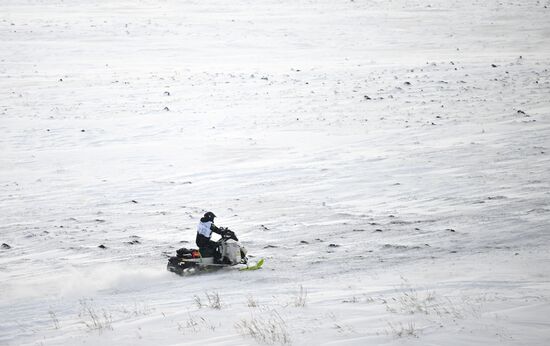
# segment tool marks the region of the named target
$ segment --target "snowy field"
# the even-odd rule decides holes
[[[0,275],[0,345],[550,345],[550,0],[383,0],[155,1],[1,0],[0,5]],[[217,213],[216,224],[235,230],[254,261],[266,258],[263,270],[244,272],[231,268],[183,278],[165,270],[167,257],[181,247],[194,247],[196,223],[207,209]]]

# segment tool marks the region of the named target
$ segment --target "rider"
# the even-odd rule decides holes
[[[217,251],[218,243],[211,240],[212,232],[222,235],[222,230],[213,224],[216,215],[209,211],[204,214],[199,223],[197,229],[196,243],[199,249],[203,256],[207,256],[213,254],[215,258],[219,257],[219,251]]]

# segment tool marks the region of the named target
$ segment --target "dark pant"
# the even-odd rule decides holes
[[[210,239],[200,234],[197,234],[196,241],[196,243],[202,256],[205,257],[214,257],[215,262],[219,261],[220,253],[219,255],[218,247],[218,243],[210,240]]]

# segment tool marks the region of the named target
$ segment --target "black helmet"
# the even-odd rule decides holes
[[[214,213],[209,211],[204,214],[204,218],[202,219],[205,219],[207,221],[214,221],[214,219],[216,216]]]

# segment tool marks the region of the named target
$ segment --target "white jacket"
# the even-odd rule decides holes
[[[212,230],[211,229],[212,222],[210,221],[206,222],[199,222],[197,229],[198,234],[200,234],[210,239],[211,237]]]

